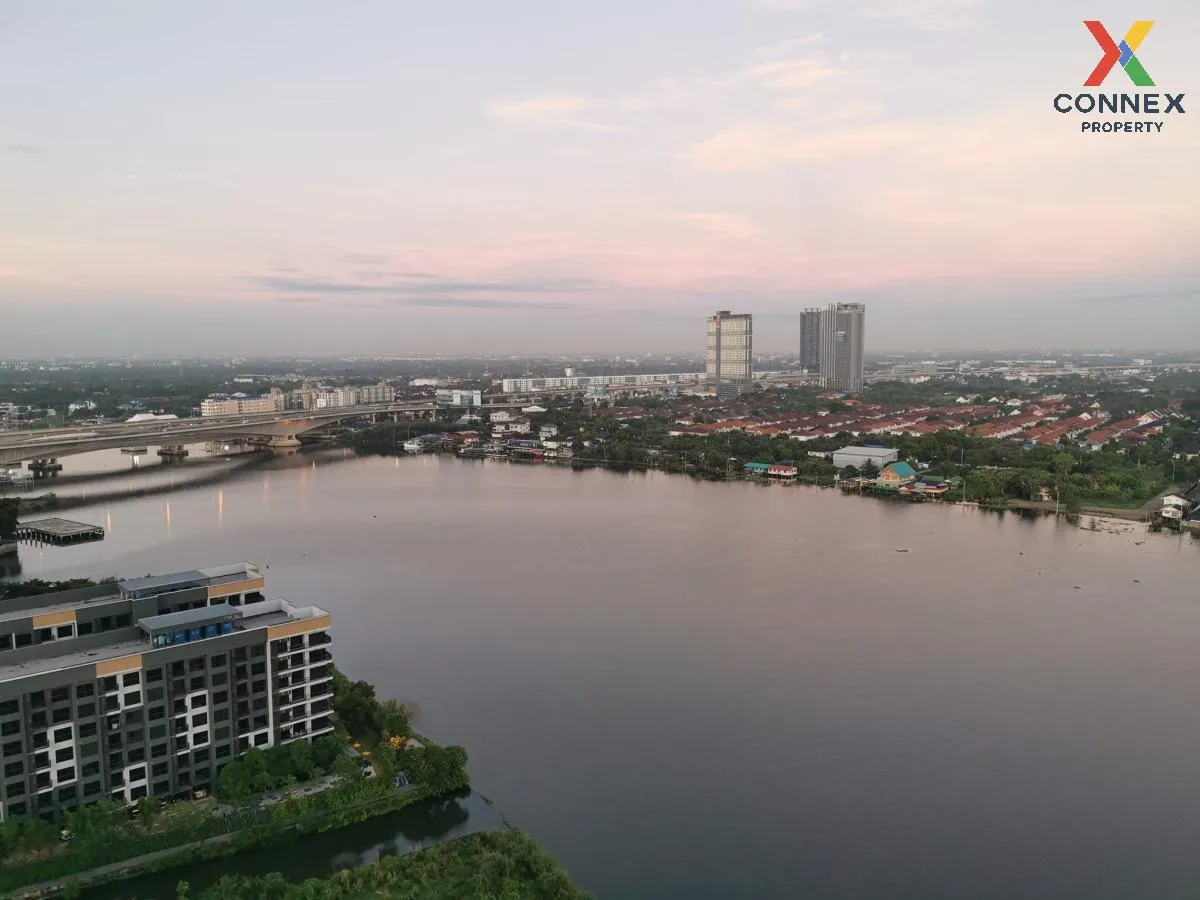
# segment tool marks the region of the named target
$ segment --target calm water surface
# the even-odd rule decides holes
[[[101,501],[68,514],[110,527],[106,541],[68,549],[22,548],[25,576],[138,575],[247,559],[266,565],[269,593],[325,606],[334,613],[334,655],[346,673],[420,706],[425,731],[469,748],[474,783],[564,862],[580,885],[604,898],[817,898],[905,900],[1047,898],[1196,898],[1200,890],[1200,543],[1122,525],[1113,533],[941,505],[901,505],[814,489],[702,483],[661,474],[623,475],[433,457],[356,459],[347,451],[293,455],[168,495]],[[95,454],[97,471],[113,457]]]

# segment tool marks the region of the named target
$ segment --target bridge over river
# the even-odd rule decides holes
[[[311,410],[294,410],[246,415],[199,417],[82,427],[20,431],[0,431],[0,467],[32,461],[31,467],[51,468],[59,457],[105,449],[157,445],[169,452],[178,452],[188,443],[258,438],[270,446],[280,448],[298,446],[298,435],[326,425],[366,417],[427,415],[435,418],[440,410],[468,411],[427,400]],[[508,401],[485,403],[479,411],[518,408],[528,403]]]

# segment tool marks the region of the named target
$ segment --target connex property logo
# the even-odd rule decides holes
[[[1075,113],[1120,116],[1154,117],[1185,113],[1183,93],[1140,92],[1136,93],[1061,93],[1053,99],[1054,109],[1063,114]],[[1155,24],[1155,20],[1139,20],[1134,22],[1120,42],[1115,41],[1101,21],[1088,20],[1083,23],[1104,54],[1084,84],[1085,88],[1102,86],[1118,64],[1136,88],[1155,88],[1155,83],[1136,53]],[[1122,120],[1103,118],[1081,120],[1081,131],[1085,133],[1161,133],[1165,123],[1164,119],[1128,118]]]
[[[1090,87],[1100,86],[1106,79],[1116,63],[1120,64],[1135,86],[1142,87],[1153,87],[1155,83],[1137,57],[1135,53],[1155,23],[1151,20],[1140,20],[1134,23],[1119,45],[1115,43],[1102,23],[1094,20],[1083,22],[1105,53],[1084,85]]]

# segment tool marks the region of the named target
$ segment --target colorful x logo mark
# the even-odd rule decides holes
[[[1104,56],[1084,84],[1089,87],[1101,85],[1107,77],[1115,64],[1119,62],[1133,83],[1139,87],[1154,86],[1154,82],[1134,54],[1154,24],[1154,20],[1139,20],[1133,24],[1120,44],[1115,43],[1100,21],[1086,19],[1084,23],[1104,52]]]

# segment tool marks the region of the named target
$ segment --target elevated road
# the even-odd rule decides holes
[[[29,460],[46,460],[75,454],[134,445],[175,447],[193,443],[255,437],[263,438],[276,447],[296,446],[298,435],[329,424],[361,418],[395,414],[436,413],[440,410],[467,411],[429,401],[411,401],[376,405],[309,410],[295,410],[247,415],[200,417],[95,426],[21,431],[0,431],[0,466],[11,466]],[[510,402],[486,404],[481,410],[521,407],[525,403]]]

